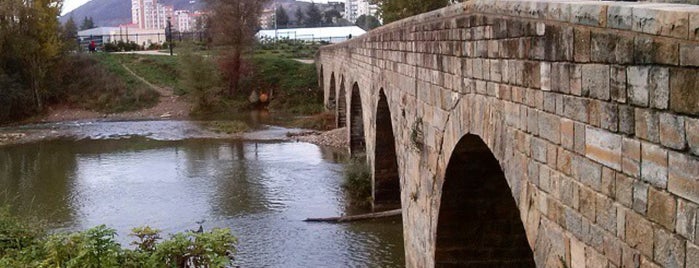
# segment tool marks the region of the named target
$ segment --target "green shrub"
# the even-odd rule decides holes
[[[212,109],[216,101],[217,94],[222,91],[221,84],[221,79],[219,71],[211,60],[200,55],[194,53],[189,49],[185,49],[179,54],[181,70],[181,77],[180,84],[183,90],[190,94],[194,101],[193,112],[207,111]]]
[[[362,156],[360,157],[354,157],[349,160],[344,169],[344,181],[342,185],[343,188],[350,197],[350,203],[361,206],[370,206],[372,201],[371,192],[371,175],[370,168],[366,162],[366,158]]]
[[[208,232],[194,232],[190,231],[171,235],[169,239],[160,242],[160,231],[146,226],[132,229],[133,235],[139,239],[132,243],[136,249],[124,249],[115,239],[116,231],[101,225],[81,232],[71,233],[58,233],[47,236],[41,229],[10,215],[8,208],[1,208],[0,213],[0,267],[135,267],[229,267],[236,251],[237,239],[226,229],[213,229]]]

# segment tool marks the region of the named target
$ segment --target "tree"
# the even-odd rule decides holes
[[[60,24],[57,19],[60,14],[62,0],[35,0],[31,1],[17,0],[4,0],[0,5],[0,36],[3,52],[0,56],[0,73],[10,76],[16,92],[12,95],[19,99],[14,105],[30,98],[34,104],[33,109],[40,112],[43,108],[43,98],[48,89],[47,77],[52,70],[52,66],[56,63],[62,51],[63,46],[59,34]],[[27,106],[21,107],[19,109],[28,110]]]
[[[276,11],[276,16],[277,26],[282,27],[287,27],[289,23],[289,17],[286,11],[283,7],[284,6],[280,6]]]
[[[448,5],[464,1],[462,0],[374,0],[370,2],[378,5],[380,14],[386,24],[408,17],[427,12],[444,7]]]
[[[355,24],[357,26],[367,31],[378,27],[382,25],[381,24],[379,20],[375,17],[370,15],[361,15],[357,20]]]
[[[307,20],[303,24],[307,27],[317,27],[321,26],[322,22],[322,15],[318,7],[312,2],[309,6],[306,12]]]
[[[305,15],[301,9],[299,8],[298,7],[295,13],[296,19],[296,25],[300,27],[301,27],[304,25],[305,19]]]
[[[65,43],[67,51],[68,50],[74,50],[78,48],[77,40],[78,36],[78,29],[76,24],[72,16],[71,15],[62,28],[62,32],[63,42]]]
[[[324,23],[327,25],[332,25],[336,23],[336,19],[338,19],[342,17],[341,13],[338,11],[334,9],[333,9],[326,11],[323,15],[324,19]]]
[[[89,18],[86,16],[83,21],[80,27],[80,30],[85,30],[95,28],[95,27],[92,16],[91,18],[90,16]]]
[[[266,1],[254,0],[206,0],[208,11],[210,15],[209,20],[209,28],[214,44],[228,48],[223,52],[227,55],[223,55],[221,65],[228,67],[223,70],[223,74],[228,80],[228,95],[231,96],[238,92],[242,68],[242,54],[247,50],[251,49],[259,23],[258,19],[262,11],[263,6]]]

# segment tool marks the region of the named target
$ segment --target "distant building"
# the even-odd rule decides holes
[[[358,18],[363,15],[369,15],[376,16],[378,10],[378,6],[374,4],[370,4],[368,0],[345,0],[345,9],[344,18],[353,23],[355,23]]]
[[[175,15],[173,6],[159,4],[157,0],[132,0],[132,24],[137,25],[141,29],[164,29],[167,25],[167,20]]]
[[[175,15],[173,19],[173,28],[180,32],[191,32],[194,27],[196,22],[194,18],[190,12],[186,10],[177,10],[173,12]]]
[[[305,28],[293,28],[273,30],[261,30],[255,36],[261,39],[283,39],[285,38],[297,40],[312,41],[326,41],[332,43],[338,43],[346,40],[351,37],[357,37],[366,33],[366,31],[356,26],[346,26],[342,27],[327,27]]]
[[[87,48],[87,45],[93,40],[99,47],[106,43],[116,42],[120,41],[127,42],[134,42],[140,45],[147,46],[151,44],[160,44],[166,41],[164,28],[162,29],[140,29],[136,24],[132,24],[128,25],[122,25],[118,27],[101,27],[80,31],[78,33],[81,45]]]
[[[261,29],[273,29],[275,25],[275,19],[276,11],[275,6],[273,6],[263,9],[263,10],[259,20],[260,24]]]

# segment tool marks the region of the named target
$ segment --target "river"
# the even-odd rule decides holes
[[[141,121],[137,122],[98,122],[40,125],[22,128],[25,132],[49,130],[62,138],[0,147],[0,186],[3,202],[10,204],[17,213],[36,216],[45,221],[56,231],[76,231],[103,224],[118,230],[118,241],[126,245],[133,239],[127,235],[133,227],[148,225],[170,233],[199,228],[227,227],[240,239],[235,264],[244,267],[402,267],[404,263],[402,226],[399,218],[342,224],[308,223],[302,220],[309,217],[325,217],[351,213],[346,206],[346,198],[341,189],[344,152],[311,144],[283,141],[284,128],[268,127],[239,139],[225,139],[201,130],[200,124],[184,121]]]

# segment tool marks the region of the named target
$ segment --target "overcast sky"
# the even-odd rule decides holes
[[[85,3],[90,1],[92,0],[65,0],[63,5],[63,9],[62,14],[69,12]],[[325,3],[329,0],[313,0],[313,2],[318,3]],[[311,0],[296,0],[299,1],[311,2]],[[122,0],[125,1],[131,1],[129,0]],[[339,0],[333,0],[336,1],[341,1]]]

